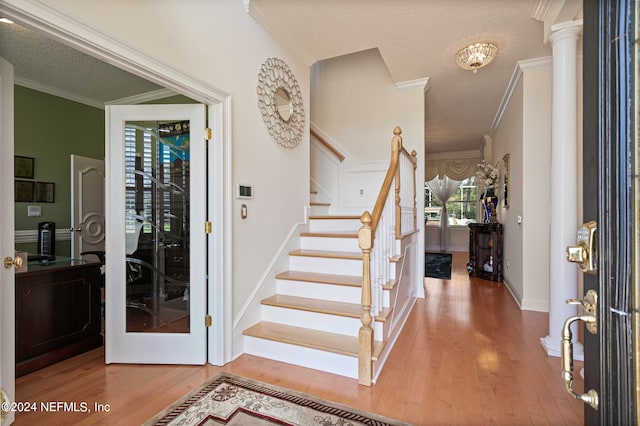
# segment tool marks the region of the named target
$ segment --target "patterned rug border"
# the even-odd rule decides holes
[[[342,404],[329,401],[307,394],[226,372],[220,372],[198,388],[189,393],[143,424],[143,426],[163,426],[168,424],[196,402],[209,393],[223,382],[227,382],[242,388],[260,393],[287,401],[303,407],[314,409],[323,413],[338,416],[347,420],[359,422],[366,425],[375,426],[411,426],[410,424],[375,414],[356,409]]]

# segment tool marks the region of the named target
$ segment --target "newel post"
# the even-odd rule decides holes
[[[373,243],[373,237],[371,224],[372,220],[371,214],[366,210],[361,217],[362,226],[359,231],[358,238],[358,243],[363,255],[362,291],[361,300],[362,309],[361,318],[362,325],[359,331],[358,358],[358,382],[362,385],[370,386],[372,382],[372,374],[373,367],[372,363],[373,351],[373,330],[371,326],[372,321],[371,308],[371,299],[370,256]]]

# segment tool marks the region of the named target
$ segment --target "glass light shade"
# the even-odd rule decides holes
[[[477,69],[481,68],[489,64],[495,57],[498,49],[496,42],[484,41],[482,42],[475,42],[459,50],[455,55],[457,64],[462,68],[466,70],[472,70],[477,73]]]

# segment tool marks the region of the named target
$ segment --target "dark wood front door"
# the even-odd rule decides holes
[[[597,274],[585,276],[585,292],[593,288],[598,292],[597,335],[584,331],[585,361],[585,391],[592,389],[598,391],[599,405],[597,410],[585,405],[585,425],[625,425],[638,424],[637,383],[638,348],[634,344],[634,333],[638,333],[638,255],[638,212],[637,157],[638,153],[637,62],[637,0],[584,0],[584,187],[584,221],[597,220]]]

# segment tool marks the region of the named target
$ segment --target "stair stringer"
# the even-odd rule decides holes
[[[390,306],[392,309],[391,317],[386,320],[390,323],[385,325],[385,334],[382,339],[386,342],[384,349],[374,364],[373,382],[375,383],[409,316],[415,304],[417,297],[417,283],[413,281],[421,277],[412,278],[416,269],[415,264],[418,258],[418,239],[419,233],[414,233],[396,241],[399,251],[402,255],[400,261],[396,263],[396,274],[397,284],[391,292],[390,299]],[[376,336],[373,337],[378,340]]]
[[[309,221],[294,225],[251,292],[245,303],[233,321],[232,339],[233,345],[233,360],[245,352],[244,347],[245,339],[242,331],[262,319],[261,300],[271,295],[276,293],[276,274],[282,270],[287,269],[289,262],[289,252],[300,247],[300,234],[309,230]]]

